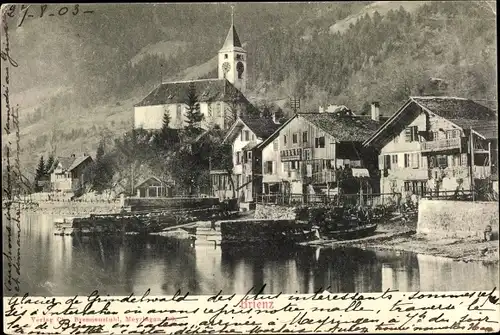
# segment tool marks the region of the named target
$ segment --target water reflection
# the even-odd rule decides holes
[[[388,288],[409,291],[487,290],[493,288],[498,281],[498,264],[491,265],[457,262],[451,260],[408,253],[364,250],[353,248],[331,249],[319,249],[300,247],[293,248],[278,246],[226,247],[222,248],[211,245],[197,245],[193,247],[186,241],[154,236],[146,238],[137,236],[109,237],[74,237],[53,235],[53,216],[30,214],[23,217],[21,261],[22,277],[22,291],[35,295],[62,295],[87,294],[96,289],[102,294],[118,295],[141,294],[150,289],[152,295],[174,294],[178,289],[196,294],[210,294],[218,292],[243,294],[253,287],[259,288],[266,283],[265,293],[308,293],[326,289],[331,292],[381,292]]]

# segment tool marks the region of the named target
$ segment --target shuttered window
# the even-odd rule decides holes
[[[418,132],[418,128],[417,126],[413,126],[405,129],[405,140],[406,142],[410,142],[419,141]]]
[[[323,136],[321,137],[315,138],[315,148],[324,148],[325,146],[325,137]]]
[[[410,167],[410,154],[404,154],[404,166],[405,168]]]
[[[303,143],[307,143],[308,141],[308,132],[303,132],[302,135],[302,139]]]
[[[278,151],[278,139],[275,139],[273,142],[273,149],[274,151]]]
[[[417,153],[413,153],[415,154],[411,154],[411,167],[414,168],[419,168],[419,154]]]
[[[391,156],[389,155],[384,155],[384,169],[391,169]]]

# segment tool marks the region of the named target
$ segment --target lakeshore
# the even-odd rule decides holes
[[[416,234],[417,220],[406,222],[397,219],[392,221],[380,223],[374,235],[353,240],[339,241],[321,239],[302,243],[300,244],[312,247],[329,248],[357,247],[365,249],[403,251],[414,252],[422,254],[449,258],[458,261],[470,262],[472,261],[492,263],[499,263],[498,241],[483,241],[478,238],[440,238],[427,234]],[[26,211],[52,215],[71,216],[94,214],[112,214],[121,213],[120,201],[100,201],[39,201],[37,206],[27,206]],[[241,212],[240,219],[262,218],[271,214],[267,211],[260,211],[253,211]],[[208,227],[206,221],[194,222],[189,226],[203,229]],[[276,209],[273,216],[290,216],[289,210],[280,210]],[[165,235],[172,236],[172,234],[166,233]]]

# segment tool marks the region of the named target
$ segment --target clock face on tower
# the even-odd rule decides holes
[[[231,67],[230,63],[228,62],[224,62],[222,65],[222,69],[224,74],[226,74],[230,71]]]

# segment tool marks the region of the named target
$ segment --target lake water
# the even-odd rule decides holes
[[[146,237],[130,236],[110,238],[54,236],[54,216],[31,213],[22,216],[21,256],[22,292],[32,295],[45,295],[66,296],[88,294],[97,288],[101,294],[117,295],[142,294],[149,288],[152,295],[171,295],[179,289],[184,293],[188,291],[192,294],[210,294],[218,292],[243,294],[253,287],[260,287],[266,283],[265,293],[310,293],[327,288],[331,292],[381,292],[388,288],[404,291],[430,291],[487,290],[498,285],[498,264],[490,265],[474,262],[457,262],[447,259],[401,252],[364,250],[353,248],[331,249],[316,249],[307,247],[266,249],[258,246],[243,248],[223,248],[211,246],[191,246],[189,242],[157,236]],[[4,247],[6,242],[6,235],[4,229]],[[6,265],[4,261],[4,279]]]

